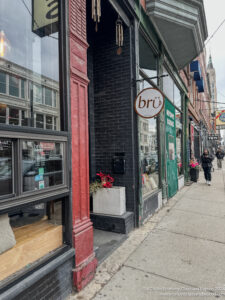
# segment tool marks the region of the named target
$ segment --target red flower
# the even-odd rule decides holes
[[[105,174],[101,172],[97,173],[96,175],[100,177],[102,185],[105,188],[112,188],[112,183],[114,182],[114,178],[109,175],[110,174]]]

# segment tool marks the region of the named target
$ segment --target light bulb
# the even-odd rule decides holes
[[[10,50],[11,49],[9,41],[6,39],[4,31],[1,31],[0,34],[0,57],[4,57]]]

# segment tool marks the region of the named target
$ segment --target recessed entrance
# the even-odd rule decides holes
[[[95,228],[94,233],[94,245],[96,250],[97,256],[100,261],[110,252],[117,247],[125,237],[125,234],[134,227],[134,192],[132,189],[134,179],[130,172],[133,167],[131,154],[132,152],[132,117],[133,109],[131,93],[132,89],[131,76],[131,60],[130,37],[130,29],[127,27],[109,1],[102,1],[100,22],[96,25],[92,18],[92,1],[87,1],[87,38],[89,46],[88,51],[88,77],[90,81],[88,89],[89,127],[90,182],[95,182],[97,178],[96,174],[100,172],[108,174],[114,178],[114,186],[125,188],[125,199],[126,213],[121,215],[115,215],[107,213],[93,213],[92,196],[90,202],[91,219]],[[121,48],[116,37],[118,23],[121,27],[120,36]]]

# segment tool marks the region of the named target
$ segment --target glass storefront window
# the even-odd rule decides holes
[[[40,122],[35,122],[34,117],[38,114],[55,116],[60,119],[60,105],[56,105],[56,99],[60,100],[59,77],[59,31],[58,8],[58,1],[52,1],[51,5],[48,5],[47,1],[27,0],[0,0],[0,28],[1,34],[4,40],[3,49],[3,54],[0,58],[0,92],[9,96],[0,100],[0,106],[3,104],[10,108],[15,106],[15,98],[18,98],[17,107],[20,116],[24,108],[24,103],[21,99],[27,99],[26,108],[27,126],[34,126],[39,125],[39,128],[46,129],[47,126],[40,126]],[[12,116],[9,122],[6,120],[5,124],[24,125],[23,119],[19,116],[19,121],[12,121]],[[46,15],[48,18],[47,22],[45,22]],[[56,130],[61,130],[59,125]],[[52,125],[51,130],[55,129]]]
[[[52,129],[53,125],[53,118],[50,116],[46,116],[46,129],[48,129],[52,130],[53,128]]]
[[[36,127],[39,128],[44,128],[44,116],[40,114],[37,114],[36,117]]]
[[[26,192],[27,191],[38,190],[53,186],[59,185],[64,183],[63,158],[63,144],[54,142],[44,142],[24,141],[22,147],[22,153],[23,175],[23,191]]]
[[[57,119],[58,118],[54,117],[54,130],[57,130]]]
[[[174,85],[174,104],[177,108],[181,109],[182,108],[181,105],[181,95],[180,90],[176,87],[178,86]]]
[[[23,79],[21,79],[21,98],[25,99],[25,80]]]
[[[6,123],[6,105],[0,104],[0,123],[4,123],[2,124]]]
[[[14,209],[13,213],[5,213],[0,216],[0,263],[1,267],[0,272],[0,281],[12,276],[19,271],[28,271],[34,264],[38,260],[52,252],[63,245],[63,232],[62,219],[63,201],[50,201],[52,202],[42,203]]]
[[[17,109],[9,108],[9,124],[12,125],[19,125],[19,110]]]
[[[57,92],[53,91],[53,107],[56,107],[56,93]]]
[[[140,33],[139,35],[139,47],[140,51],[139,55],[140,65],[140,69],[147,75],[145,76],[151,78],[157,76],[157,58],[150,46],[143,36]],[[157,78],[151,80],[157,85]]]
[[[4,93],[5,95],[6,91],[6,74],[4,72],[0,72],[0,93]]]
[[[21,111],[22,125],[23,126],[28,126],[28,120],[26,116],[26,112],[25,111]]]
[[[158,166],[158,158],[157,135],[157,122],[155,118],[150,119],[140,119],[140,134],[144,137],[140,140],[140,144],[141,165],[142,187],[142,193],[144,197],[153,191],[158,188],[159,181]]]
[[[154,190],[158,189],[159,183],[158,160],[157,128],[157,122],[156,118],[149,119],[139,118],[139,133],[140,155],[141,174],[142,188],[142,194],[144,199],[149,196]],[[139,86],[140,90],[147,88],[151,88],[158,83],[157,78],[153,79],[151,77],[156,77],[158,73],[157,70],[157,57],[151,48],[149,44],[141,34],[139,34],[139,45],[140,51],[139,55],[140,67],[140,79],[146,79],[141,81]]]
[[[45,104],[51,106],[52,106],[52,90],[48,88],[45,88]]]
[[[164,77],[163,78],[163,91],[164,93],[168,98],[171,102],[174,102],[174,84],[173,80],[166,70],[167,69],[164,69],[163,74],[168,74],[168,76]]]
[[[13,76],[9,76],[9,95],[17,97],[19,97],[19,80],[18,78]]]
[[[163,91],[164,93],[168,98],[177,108],[181,110],[182,108],[181,94],[180,91],[176,85],[173,79],[172,78],[168,73],[166,69],[164,67],[163,72],[163,74],[167,74],[169,76],[163,77]]]
[[[176,112],[176,144],[177,160],[178,176],[181,175],[182,175],[183,171],[182,152],[182,127],[182,115],[177,109]]]
[[[34,84],[33,85],[33,98],[34,102],[39,103],[41,104],[42,102],[42,87],[38,85]]]
[[[13,184],[12,179],[12,142],[9,140],[4,139],[0,139],[0,196],[6,195],[8,194],[12,194],[13,190],[12,189]]]

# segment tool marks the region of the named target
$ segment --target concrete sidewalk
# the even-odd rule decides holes
[[[99,266],[94,280],[84,290],[69,299],[87,300],[92,299],[118,300],[179,299],[206,299],[225,298],[225,205],[224,184],[225,170],[215,170],[212,174],[212,186],[207,186],[201,171],[200,181],[182,189],[174,198],[170,199],[164,208],[156,214],[142,227],[132,232],[127,240],[105,261]]]

